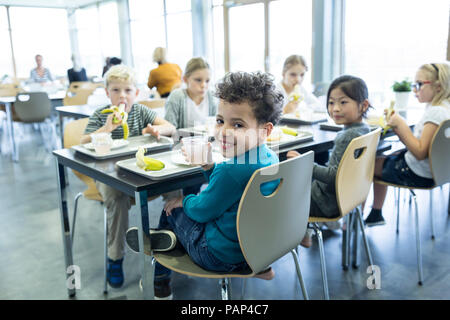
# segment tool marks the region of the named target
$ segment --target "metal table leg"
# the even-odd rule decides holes
[[[63,130],[63,126],[64,120],[63,122],[63,117],[60,113],[59,115],[59,127],[61,143],[61,148],[64,148],[64,141]],[[64,167],[64,172],[65,176],[66,186],[70,184],[69,183],[67,167]]]
[[[15,142],[14,135],[13,121],[12,112],[12,103],[8,102],[5,102],[5,106],[7,119],[7,125],[10,142],[12,159],[14,162],[18,162],[18,155],[17,155]]]
[[[73,260],[72,245],[70,227],[69,217],[67,204],[66,183],[65,184],[64,166],[62,165],[56,160],[57,175],[59,203],[61,221],[61,225],[63,244],[64,253],[65,259],[66,275],[67,279],[66,283],[69,297],[74,297],[76,293],[75,291],[75,287],[70,283],[69,278],[71,276],[67,271],[73,267]]]
[[[137,228],[138,228],[139,249],[139,253],[140,257],[139,259],[142,281],[143,291],[143,295],[144,299],[149,300],[154,300],[154,260],[153,256],[147,255],[144,252],[145,249],[151,252],[151,248],[144,248],[144,235],[143,231],[145,227],[145,229],[149,230],[149,217],[148,213],[147,192],[146,190],[138,192],[135,192],[136,205],[140,207],[140,219],[138,218]],[[150,244],[151,247],[151,241]]]

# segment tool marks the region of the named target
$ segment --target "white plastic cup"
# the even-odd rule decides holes
[[[111,133],[97,133],[95,134],[91,134],[92,139],[92,143],[94,147],[95,151],[98,155],[104,155],[110,152],[113,143],[113,139],[111,137]]]
[[[217,122],[217,121],[215,116],[211,117],[207,117],[205,124],[205,128],[207,133],[209,137],[214,137],[215,133],[215,129]]]
[[[208,138],[205,136],[195,136],[191,137],[186,137],[182,139],[182,141],[187,158],[190,163],[198,164],[202,164],[207,163],[208,143]]]

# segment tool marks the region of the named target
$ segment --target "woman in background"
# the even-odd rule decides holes
[[[180,67],[176,64],[170,63],[167,62],[167,50],[161,47],[157,47],[154,51],[153,56],[153,61],[157,63],[158,67],[150,71],[148,82],[148,86],[151,90],[155,86],[161,98],[165,98],[169,96],[170,92],[181,84],[182,71]]]
[[[35,57],[36,64],[36,68],[32,69],[30,73],[30,82],[44,83],[53,81],[54,80],[48,68],[44,68],[42,63],[43,59],[42,55],[38,54]]]

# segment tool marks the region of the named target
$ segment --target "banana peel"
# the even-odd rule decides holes
[[[125,110],[125,105],[123,104],[118,105],[120,106],[112,106],[109,108],[105,109],[101,111],[102,114],[109,113],[117,112],[121,115],[122,119],[122,126],[124,134],[123,139],[125,140],[128,138],[129,134],[129,128],[127,122],[128,114]],[[112,121],[114,125],[115,124],[119,123],[119,119],[115,116]]]
[[[165,166],[165,165],[162,161],[146,156],[145,155],[146,149],[143,147],[139,147],[138,151],[136,153],[136,165],[146,171],[158,171],[162,170]]]
[[[286,127],[282,127],[280,128],[283,133],[286,134],[294,136],[297,136],[298,135],[298,131],[297,130]]]

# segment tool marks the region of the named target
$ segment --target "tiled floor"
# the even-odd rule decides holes
[[[20,163],[12,163],[8,155],[0,156],[0,184],[1,188],[0,233],[0,299],[67,299],[65,268],[61,234],[61,224],[57,200],[56,171],[53,156],[44,151],[40,134],[28,126],[20,144]],[[341,270],[341,232],[324,230],[326,260],[330,295],[331,299],[450,299],[450,217],[447,212],[449,188],[447,184],[442,190],[438,188],[434,192],[433,210],[436,239],[432,241],[430,237],[429,192],[418,191],[424,275],[424,286],[417,286],[417,271],[413,206],[409,207],[407,198],[403,199],[399,235],[395,231],[395,209],[391,189],[389,192],[384,214],[387,221],[386,225],[366,229],[374,261],[381,271],[381,289],[370,291],[367,287],[367,262],[361,242],[360,256],[361,266],[357,269]],[[76,299],[142,299],[138,284],[140,278],[137,255],[128,250],[124,261],[125,283],[121,289],[111,289],[105,297],[102,292],[103,278],[103,218],[101,204],[81,199],[74,246],[74,263],[81,268],[81,289],[77,291]],[[244,299],[303,299],[297,279],[291,255],[287,255],[273,265],[277,275],[274,280],[248,279]],[[174,299],[220,299],[217,280],[194,278],[176,274],[173,280]],[[315,241],[311,249],[299,248],[302,272],[311,299],[322,299],[322,288],[318,249]],[[71,210],[74,196],[84,187],[70,171],[69,204]],[[162,201],[160,197],[149,205],[154,226],[162,207]],[[233,297],[240,300],[242,280],[232,279]],[[130,213],[130,225],[135,224],[137,210],[134,206]]]

